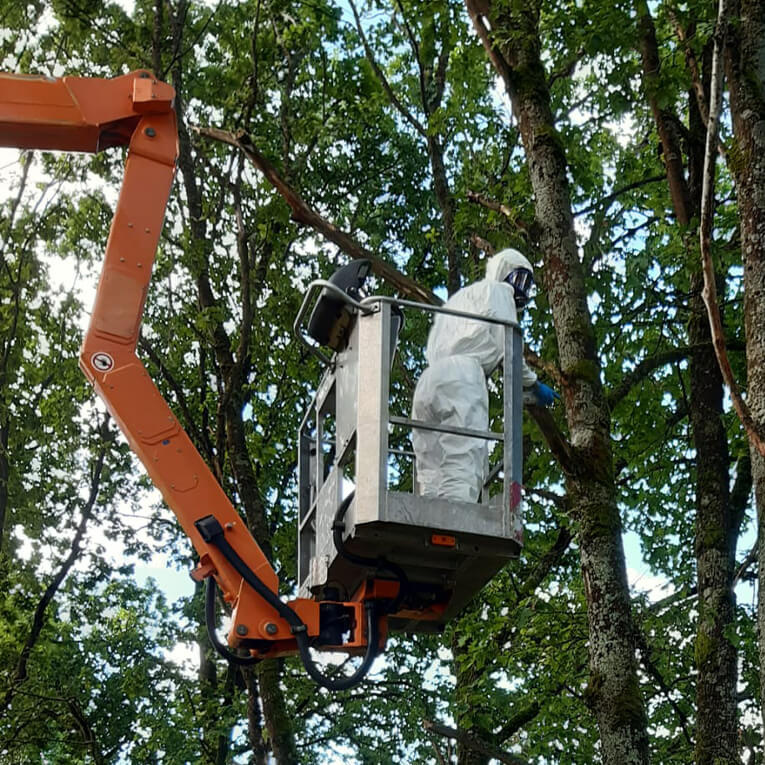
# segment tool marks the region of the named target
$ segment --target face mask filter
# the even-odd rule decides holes
[[[516,306],[520,309],[525,307],[533,298],[535,294],[535,286],[532,272],[525,268],[518,268],[510,272],[504,281],[514,288]]]

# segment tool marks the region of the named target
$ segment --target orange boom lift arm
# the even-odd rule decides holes
[[[108,80],[68,77],[58,79],[0,74],[0,145],[20,148],[94,152],[115,146],[129,146],[124,178],[112,224],[92,315],[80,352],[80,365],[199,553],[200,561],[192,577],[208,580],[207,616],[211,640],[228,659],[239,662],[299,653],[311,677],[333,690],[352,686],[364,676],[386,636],[386,613],[396,609],[398,583],[376,580],[366,583],[350,602],[318,602],[304,598],[285,603],[279,599],[276,573],[135,354],[141,320],[165,212],[175,173],[178,144],[173,88],[144,70]],[[312,662],[308,646],[365,655],[363,663],[351,677],[327,679]],[[233,610],[229,647],[250,652],[246,660],[220,643],[214,631],[215,581]]]

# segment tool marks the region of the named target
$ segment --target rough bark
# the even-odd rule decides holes
[[[725,71],[728,80],[734,135],[733,147],[729,153],[729,165],[735,179],[740,218],[741,242],[744,271],[744,319],[747,353],[747,403],[759,433],[765,426],[765,4],[760,0],[737,0],[730,3],[730,22],[726,30]],[[765,539],[765,459],[753,446],[751,454],[759,539]],[[765,635],[765,545],[760,544],[758,554],[759,576],[758,599],[758,622],[760,636]],[[760,677],[760,707],[765,721],[765,639],[759,641]]]
[[[705,278],[697,266],[690,275],[691,296],[688,340],[695,349],[690,358],[690,418],[696,458],[696,530],[695,547],[698,587],[698,619],[695,652],[697,669],[696,696],[697,706],[695,760],[700,765],[707,765],[738,762],[737,651],[726,634],[735,622],[735,597],[733,581],[736,563],[735,555],[739,526],[730,496],[729,452],[723,412],[723,379],[712,342],[711,331],[702,290]],[[700,214],[702,201],[701,184],[704,162],[705,129],[695,99],[690,100],[689,180],[690,198],[695,218]]]
[[[294,765],[299,762],[294,736],[285,734],[292,731],[292,722],[288,714],[284,699],[284,695],[280,685],[281,664],[278,660],[262,661],[257,665],[255,672],[261,697],[264,719],[274,759],[278,765]]]
[[[248,739],[252,754],[252,765],[267,765],[268,759],[268,751],[263,736],[258,733],[263,730],[263,723],[261,714],[258,688],[253,669],[249,667],[242,667],[242,672],[248,694],[247,705]]]
[[[692,216],[692,210],[687,183],[685,177],[682,152],[680,148],[680,138],[677,127],[678,122],[674,114],[666,108],[662,108],[659,95],[660,71],[660,59],[654,23],[647,2],[640,0],[637,4],[640,49],[643,73],[643,84],[649,104],[651,108],[659,137],[663,161],[667,170],[667,176],[673,207],[679,223],[684,227],[689,224]]]
[[[738,762],[738,721],[736,695],[737,671],[737,651],[725,633],[735,622],[735,595],[733,589],[737,527],[731,510],[729,492],[729,454],[722,412],[722,379],[714,353],[709,345],[706,350],[697,351],[690,359],[690,417],[696,456],[696,528],[695,550],[698,584],[698,619],[695,652],[697,670],[696,695],[697,710],[695,762],[704,764]],[[710,332],[706,312],[698,292],[701,288],[701,274],[695,273],[691,283],[695,291],[688,330],[692,341]]]
[[[531,4],[512,9],[501,3],[483,3],[484,12],[468,0],[468,8],[493,63],[505,82],[521,132],[535,199],[535,215],[540,234],[540,249],[545,255],[545,282],[557,338],[560,363],[565,380],[564,391],[572,451],[580,468],[567,479],[571,511],[581,523],[580,550],[587,605],[590,645],[590,676],[589,697],[599,725],[604,763],[645,763],[649,759],[645,712],[639,686],[635,656],[635,645],[610,442],[610,416],[600,379],[600,367],[573,226],[565,153],[553,123],[547,82],[540,55],[538,8]],[[493,44],[489,34],[502,43]]]

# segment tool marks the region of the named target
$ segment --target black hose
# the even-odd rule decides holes
[[[396,596],[387,609],[387,613],[395,613],[399,608],[409,589],[409,581],[405,572],[401,567],[381,556],[376,558],[361,556],[348,552],[345,548],[342,534],[345,529],[344,520],[345,515],[356,493],[352,491],[349,496],[345,498],[337,510],[333,523],[333,541],[338,554],[352,564],[362,567],[370,567],[391,572],[399,581],[399,590]]]
[[[207,578],[205,604],[205,619],[208,636],[211,643],[217,652],[231,663],[243,666],[248,666],[256,664],[260,659],[253,656],[243,657],[232,652],[227,645],[222,642],[218,636],[216,630],[215,600],[216,596],[216,584],[212,576]]]
[[[365,605],[367,621],[367,648],[362,662],[351,675],[331,677],[323,674],[312,659],[309,650],[308,641],[305,635],[297,636],[300,656],[306,671],[312,679],[320,685],[334,691],[345,690],[353,687],[365,677],[377,655],[379,640],[379,624],[374,601],[366,601]]]
[[[205,541],[216,546],[232,566],[253,589],[287,621],[295,638],[303,665],[311,678],[320,685],[330,690],[344,690],[354,686],[363,679],[377,655],[379,643],[378,619],[374,602],[365,603],[367,614],[367,648],[361,664],[352,675],[339,677],[328,677],[321,672],[310,654],[307,627],[300,617],[286,604],[251,570],[225,538],[221,524],[212,516],[208,516],[194,523]]]

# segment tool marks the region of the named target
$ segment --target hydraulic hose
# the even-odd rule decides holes
[[[379,644],[379,629],[375,603],[370,601],[365,604],[367,620],[367,648],[362,662],[353,674],[348,676],[332,677],[323,674],[310,654],[307,627],[300,617],[272,591],[246,564],[225,538],[223,528],[213,515],[198,520],[195,524],[206,543],[215,545],[241,577],[289,624],[296,641],[300,657],[307,673],[318,684],[330,690],[344,690],[352,687],[359,683],[367,673],[377,655]]]
[[[401,567],[381,556],[377,558],[361,556],[349,552],[345,549],[342,534],[345,529],[344,518],[356,492],[352,492],[343,500],[336,513],[332,527],[334,544],[338,554],[352,564],[362,567],[373,567],[377,569],[390,571],[399,581],[400,585],[398,594],[387,609],[387,613],[395,613],[399,608],[409,589],[409,581],[407,575]]]
[[[206,586],[205,605],[205,619],[208,636],[212,645],[219,654],[233,664],[244,666],[250,666],[255,664],[261,659],[251,656],[245,657],[237,655],[230,650],[228,646],[221,641],[216,632],[216,617],[215,613],[216,583],[211,575],[207,580]]]
[[[379,643],[379,624],[374,601],[367,601],[365,605],[367,626],[367,648],[363,660],[356,670],[351,675],[331,677],[322,673],[310,655],[308,641],[305,634],[296,635],[300,656],[305,669],[311,678],[320,685],[330,690],[337,691],[352,688],[365,677],[377,655]]]

